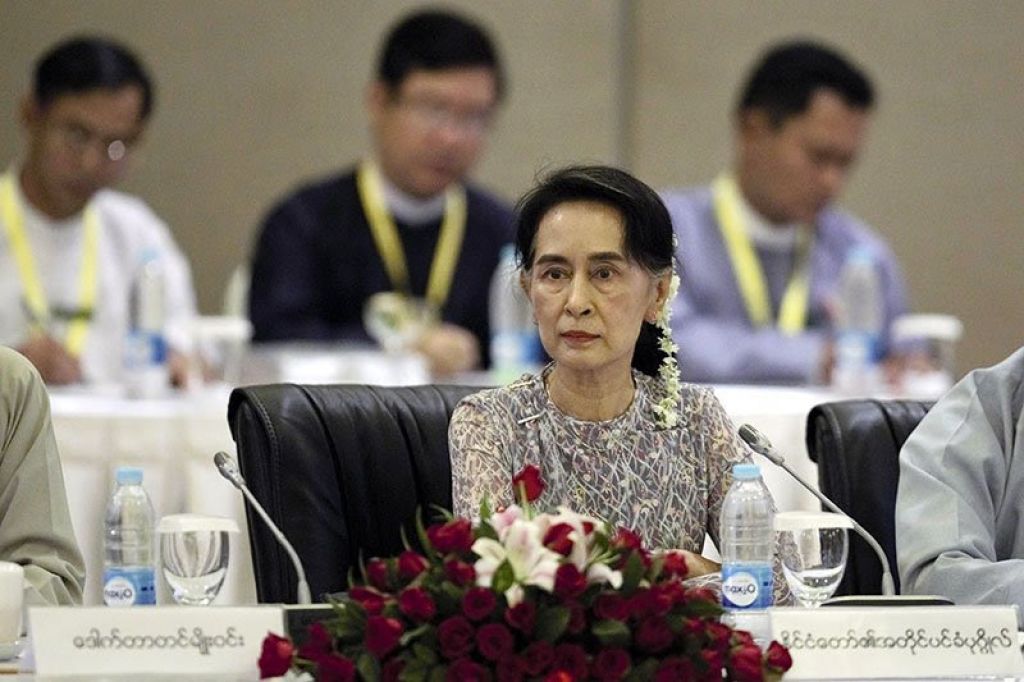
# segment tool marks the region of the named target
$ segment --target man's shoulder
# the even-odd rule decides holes
[[[5,401],[24,393],[26,389],[40,385],[42,381],[37,371],[30,361],[14,349],[4,346],[0,346],[0,392]]]
[[[148,204],[140,197],[124,192],[108,188],[99,191],[93,198],[92,203],[100,213],[102,217],[113,217],[118,223],[166,226],[164,222]]]
[[[864,245],[885,253],[889,252],[888,244],[882,236],[868,223],[849,212],[837,206],[829,206],[822,211],[817,222],[817,234],[819,239],[826,243],[832,243],[844,250],[853,245]]]
[[[677,231],[684,230],[692,226],[704,224],[712,214],[712,198],[710,186],[705,185],[680,188],[672,188],[663,190],[659,193],[672,218],[673,224]]]
[[[494,193],[477,185],[470,183],[465,183],[466,190],[468,219],[473,225],[484,225],[494,228],[504,240],[510,237],[514,218],[513,209],[509,203]]]
[[[342,194],[347,189],[355,193],[355,173],[353,168],[348,168],[341,171],[306,179],[300,182],[294,187],[277,202],[275,210],[294,205],[313,206],[323,205]]]

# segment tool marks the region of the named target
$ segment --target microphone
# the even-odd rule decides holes
[[[292,562],[298,578],[297,589],[297,603],[301,605],[307,605],[312,603],[310,590],[303,567],[295,550],[283,533],[271,519],[263,507],[253,495],[247,486],[234,459],[225,452],[221,451],[214,454],[214,462],[220,474],[235,487],[242,492],[245,498],[257,512],[277,540],[284,548]]]
[[[888,558],[878,542],[858,522],[843,511],[818,489],[807,482],[786,463],[784,457],[777,452],[769,440],[754,427],[748,424],[742,424],[738,430],[740,438],[756,452],[784,470],[832,511],[850,519],[854,529],[869,545],[877,555],[882,567],[882,576],[881,585],[882,595],[886,597],[895,596],[894,583]]]

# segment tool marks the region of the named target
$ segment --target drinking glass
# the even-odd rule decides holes
[[[393,292],[380,292],[370,297],[365,304],[363,318],[368,333],[385,351],[393,353],[409,349],[429,327],[436,323],[438,318],[437,311],[426,300],[409,297]]]
[[[156,528],[160,538],[160,546],[163,574],[171,589],[174,601],[181,605],[209,605],[216,597],[226,577],[229,554],[229,533],[238,533],[238,527],[235,521],[227,518],[192,514],[177,514],[163,517]]]
[[[833,595],[842,578],[848,554],[848,540],[847,529],[852,528],[852,520],[844,515],[827,512],[800,512],[777,513],[775,517],[775,528],[778,532],[779,554],[787,583],[801,606],[816,607]]]

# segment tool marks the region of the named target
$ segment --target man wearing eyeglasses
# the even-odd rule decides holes
[[[484,148],[491,121],[503,93],[503,75],[495,47],[481,27],[448,11],[421,11],[400,20],[385,40],[374,81],[367,87],[366,104],[373,141],[373,154],[341,174],[304,186],[275,207],[264,222],[253,260],[249,307],[256,341],[312,340],[316,341],[370,341],[363,319],[368,299],[382,292],[393,292],[405,300],[424,301],[437,319],[415,342],[435,374],[448,374],[488,364],[488,288],[503,244],[510,241],[512,214],[503,202],[464,181]]]
[[[83,37],[57,44],[37,62],[32,89],[21,106],[21,121],[27,136],[27,150],[0,178],[0,344],[14,346],[33,363],[48,384],[117,382],[121,379],[122,343],[129,325],[130,292],[134,273],[144,259],[156,255],[164,272],[168,340],[172,350],[187,344],[185,322],[196,310],[189,269],[164,223],[139,199],[108,189],[123,178],[154,106],[152,82],[137,59],[123,47],[106,40]],[[172,379],[184,375],[183,356],[172,351]]]

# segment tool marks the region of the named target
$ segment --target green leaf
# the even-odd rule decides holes
[[[447,667],[442,665],[434,667],[430,672],[428,682],[445,682],[446,679]]]
[[[622,572],[623,578],[623,583],[621,591],[627,596],[635,591],[644,575],[644,564],[637,552],[632,552],[628,558]]]
[[[418,509],[415,520],[416,532],[424,552],[428,558],[436,559],[439,555],[429,540],[423,520],[421,510]]]
[[[654,678],[655,674],[660,663],[658,659],[652,658],[647,658],[638,665],[634,665],[625,678],[626,682],[645,682]]]
[[[535,633],[536,637],[551,643],[558,639],[565,631],[568,625],[570,618],[570,612],[568,608],[561,606],[554,606],[540,611],[537,617],[535,628]]]
[[[711,618],[717,618],[725,611],[720,604],[714,601],[708,600],[693,600],[687,603],[686,608],[687,615],[692,617]]]
[[[356,659],[356,667],[362,678],[368,682],[377,682],[380,678],[380,667],[378,662],[373,656],[368,653],[364,652]]]
[[[437,663],[437,654],[432,648],[420,643],[417,643],[412,645],[412,652],[415,659],[427,665],[431,666]]]
[[[624,622],[610,619],[596,622],[591,629],[592,634],[605,646],[620,646],[624,647],[629,645],[631,637],[629,628]]]
[[[492,579],[492,590],[499,594],[503,593],[514,584],[515,580],[514,570],[508,560],[504,560],[498,567]]]
[[[480,521],[484,524],[489,525],[489,520],[492,514],[492,511],[489,502],[489,496],[486,492],[480,502]]]
[[[487,538],[498,541],[498,534],[488,522],[482,522],[474,529],[475,537],[476,539]]]
[[[400,682],[425,682],[431,665],[418,659],[407,660],[399,676]]]

